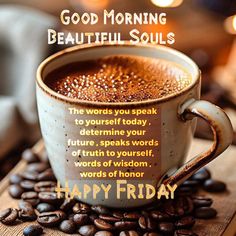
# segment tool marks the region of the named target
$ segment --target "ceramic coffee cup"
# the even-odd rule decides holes
[[[95,199],[91,190],[88,194],[86,199],[83,195],[77,197],[86,203],[93,204],[101,204],[112,207],[134,207],[146,204],[154,200],[154,197],[150,199],[142,198],[128,198],[124,191],[117,198],[117,180],[122,178],[91,178],[83,179],[79,174],[85,170],[82,168],[75,168],[73,158],[70,154],[78,148],[69,146],[67,142],[69,138],[76,140],[94,140],[96,144],[105,139],[116,139],[120,137],[83,136],[79,132],[80,128],[75,126],[75,117],[86,120],[97,119],[95,115],[69,115],[68,108],[85,109],[121,109],[125,110],[140,109],[158,109],[158,116],[153,115],[148,117],[151,126],[147,127],[147,135],[141,137],[147,140],[157,137],[159,143],[158,147],[153,147],[154,159],[148,158],[151,169],[139,167],[145,174],[143,178],[125,178],[130,185],[137,187],[140,183],[154,186],[158,186],[162,183],[173,185],[181,183],[199,169],[214,159],[230,145],[232,140],[232,126],[226,114],[218,107],[206,101],[200,100],[200,71],[194,62],[189,58],[183,54],[175,50],[163,46],[145,45],[133,45],[126,43],[123,45],[97,45],[95,44],[72,47],[57,53],[51,56],[41,63],[37,72],[37,101],[40,123],[42,134],[51,165],[56,176],[63,187],[68,183],[70,190],[76,185],[80,191],[84,190],[84,185],[88,188],[93,186],[110,185],[112,186],[109,192],[109,197],[105,198],[102,192],[98,193]],[[171,95],[157,99],[136,102],[118,103],[109,103],[82,101],[63,96],[50,89],[44,82],[46,76],[55,69],[73,62],[82,61],[99,58],[104,56],[122,54],[164,59],[179,64],[189,72],[192,78],[191,84],[183,90]],[[213,144],[209,150],[192,158],[189,162],[185,163],[185,159],[193,137],[196,123],[196,117],[204,119],[210,125],[214,135],[214,140]],[[83,161],[105,160],[98,157],[82,157]],[[102,151],[111,150],[119,150],[120,147],[99,147]],[[104,114],[99,116],[99,119],[112,119],[109,115]],[[106,171],[106,168],[96,167],[92,171]],[[127,115],[124,117],[132,119],[135,116]],[[100,126],[96,129],[104,129],[104,126]],[[147,147],[140,147],[143,151]],[[138,139],[135,136],[130,139]],[[114,167],[109,169],[114,171]]]

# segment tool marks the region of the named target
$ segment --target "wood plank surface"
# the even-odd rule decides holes
[[[210,197],[212,197],[214,200],[213,206],[218,210],[218,215],[215,219],[207,220],[197,220],[197,222],[193,229],[200,236],[231,236],[235,235],[236,231],[236,216],[235,218],[236,210],[236,170],[235,172],[236,164],[236,147],[232,145],[229,149],[222,154],[214,161],[208,165],[208,166],[212,172],[213,178],[226,182],[228,190],[226,193],[217,194],[203,193]],[[0,186],[0,210],[4,209],[8,207],[17,207],[18,202],[10,197],[9,196],[7,191],[8,181],[9,175],[13,173],[18,173],[23,171],[26,165],[22,160],[9,174],[5,179],[1,181]],[[31,223],[25,222],[27,223],[22,223],[11,226],[6,226],[0,223],[0,236],[10,236],[22,235],[23,228]],[[207,149],[212,142],[195,139],[192,145],[190,153],[188,159],[192,157],[196,154]],[[49,229],[44,230],[45,235],[57,236],[68,235],[57,230]]]

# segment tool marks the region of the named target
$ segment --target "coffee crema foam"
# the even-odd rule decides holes
[[[52,72],[46,77],[45,82],[50,88],[60,94],[74,99],[78,99],[87,101],[104,102],[133,102],[161,98],[178,93],[191,84],[191,75],[178,64],[164,60],[145,57],[125,55],[114,55],[105,57],[95,60],[84,61],[68,64]]]

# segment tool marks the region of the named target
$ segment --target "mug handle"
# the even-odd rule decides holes
[[[213,144],[209,150],[203,153],[199,154],[186,163],[170,176],[162,182],[166,184],[172,185],[177,184],[177,185],[181,184],[184,180],[188,179],[192,174],[201,168],[214,159],[220,154],[232,143],[233,135],[233,130],[232,125],[227,115],[222,109],[215,105],[207,101],[201,100],[190,99],[183,104],[180,108],[179,113],[180,118],[185,122],[194,118],[194,117],[198,117],[208,122],[211,127],[214,136],[214,140]]]

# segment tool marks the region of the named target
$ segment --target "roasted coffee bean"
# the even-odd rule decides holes
[[[18,210],[13,208],[8,208],[0,212],[0,222],[2,222],[2,223],[7,225],[11,225],[15,223],[18,217]]]
[[[212,199],[204,197],[199,196],[195,196],[193,199],[194,206],[197,208],[198,207],[210,207],[212,205],[213,201]]]
[[[190,228],[195,224],[195,220],[194,217],[190,216],[185,216],[187,217],[184,217],[180,219],[175,222],[175,226],[177,229],[186,228]]]
[[[32,206],[36,206],[39,202],[38,195],[36,192],[30,191],[31,192],[26,192],[21,195],[21,197],[23,200],[28,202],[31,203]]]
[[[60,209],[65,212],[66,212],[72,209],[73,207],[76,203],[77,202],[73,199],[65,199],[61,206],[60,205]]]
[[[98,229],[103,230],[112,230],[113,228],[113,226],[105,221],[101,219],[95,219],[94,222],[95,225]]]
[[[156,220],[161,221],[169,221],[171,219],[169,215],[163,212],[156,210],[151,212],[151,217]]]
[[[196,180],[202,183],[203,182],[208,179],[211,178],[211,175],[208,169],[204,168],[202,168],[196,172],[191,178],[191,179]]]
[[[181,187],[185,187],[196,188],[199,184],[200,183],[196,180],[192,180],[191,179],[184,181],[181,185]]]
[[[48,212],[44,212],[39,214],[37,219],[38,223],[42,225],[43,226],[48,227],[52,227],[57,226],[60,222],[66,218],[66,216],[64,212],[59,210],[58,211]]]
[[[52,205],[48,203],[39,203],[36,208],[39,213],[46,212],[54,211],[55,209],[56,208]]]
[[[73,212],[76,214],[77,213],[89,213],[91,211],[91,207],[89,205],[82,203],[76,203],[73,208]]]
[[[142,228],[144,230],[151,231],[149,230],[154,230],[157,226],[156,222],[155,222],[149,217],[147,217],[141,216],[138,221],[140,228]]]
[[[20,184],[21,187],[26,191],[33,191],[34,189],[35,182],[33,181],[27,180],[23,180]]]
[[[112,213],[112,216],[117,217],[115,218],[123,219],[124,217],[122,212],[116,211]]]
[[[175,199],[175,201],[171,200],[166,202],[164,205],[164,209],[165,213],[169,215],[171,217],[177,218],[183,216],[185,214],[184,210],[183,206],[184,208],[182,200],[178,199]]]
[[[97,231],[96,227],[93,225],[83,225],[85,226],[81,226],[78,231],[82,236],[94,236],[94,235]]]
[[[99,215],[99,218],[106,221],[111,222],[116,222],[120,221],[120,219],[113,216],[105,215]]]
[[[63,199],[60,199],[57,197],[57,193],[53,192],[40,192],[39,191],[38,196],[41,202],[47,203],[55,205],[61,203],[59,202],[63,201]]]
[[[174,234],[174,236],[199,236],[192,231],[193,230],[183,229],[178,229],[180,230],[176,230]]]
[[[134,229],[138,226],[137,222],[131,221],[118,221],[120,222],[115,222],[114,225],[116,229],[121,230],[130,230]]]
[[[119,235],[120,236],[139,236],[138,232],[134,231],[135,230],[132,230],[128,231],[121,231]]]
[[[107,231],[99,231],[97,232],[96,232],[94,236],[113,236],[113,234],[111,232]]]
[[[8,191],[11,197],[16,199],[20,199],[21,195],[24,191],[24,190],[21,186],[17,184],[12,184],[14,185],[10,185],[8,189]]]
[[[24,179],[18,174],[14,174],[10,176],[9,183],[12,184],[20,184],[20,182]]]
[[[33,171],[26,171],[24,172],[20,175],[24,178],[22,179],[28,180],[37,181],[38,175],[38,173]]]
[[[73,217],[74,222],[79,226],[86,225],[89,221],[89,216],[86,214],[75,214]]]
[[[161,233],[166,234],[173,234],[174,232],[174,224],[170,222],[162,222],[158,224],[158,228]]]
[[[161,236],[161,235],[155,232],[148,232],[143,235],[144,236]]]
[[[36,220],[37,217],[35,213],[34,209],[30,203],[22,200],[19,203],[19,218],[24,221],[32,221]]]
[[[37,225],[31,225],[27,226],[25,229],[24,227],[23,234],[25,236],[39,236],[43,234],[43,228],[41,226]]]
[[[95,205],[91,207],[92,210],[98,214],[102,214],[109,215],[111,214],[109,210],[107,210],[109,209],[101,205]]]
[[[141,214],[137,212],[125,212],[127,213],[123,213],[125,214],[123,215],[125,219],[132,220],[138,220],[141,216]]]
[[[178,195],[191,195],[197,192],[199,190],[195,187],[183,186],[179,186],[176,191],[177,191]]]
[[[48,163],[45,163],[41,162],[39,163],[33,163],[28,165],[26,171],[32,171],[40,173],[44,171],[49,168],[49,167]]]
[[[76,229],[76,224],[71,220],[65,220],[61,222],[59,226],[59,228],[62,232],[70,234],[74,233]]]
[[[209,179],[205,181],[203,186],[204,190],[206,190],[208,192],[224,192],[226,189],[226,184],[221,181],[213,180],[214,179]]]
[[[37,154],[36,154],[30,149],[25,149],[27,150],[23,151],[22,155],[22,159],[26,161],[28,163],[30,163],[39,162],[40,160]]]
[[[184,196],[183,198],[182,196],[183,203],[183,207],[185,214],[186,215],[191,214],[193,212],[194,208],[193,200],[189,197],[188,196]]]
[[[56,181],[56,177],[55,177],[53,172],[51,168],[48,169],[39,174],[38,175],[38,181]]]
[[[56,183],[57,182],[49,181],[43,181],[36,183],[34,187],[34,190],[37,192],[53,192],[55,191]]]
[[[197,208],[195,211],[194,217],[195,216],[197,218],[204,219],[208,219],[216,217],[217,213],[217,212],[214,208],[208,207],[199,207],[201,208]]]

